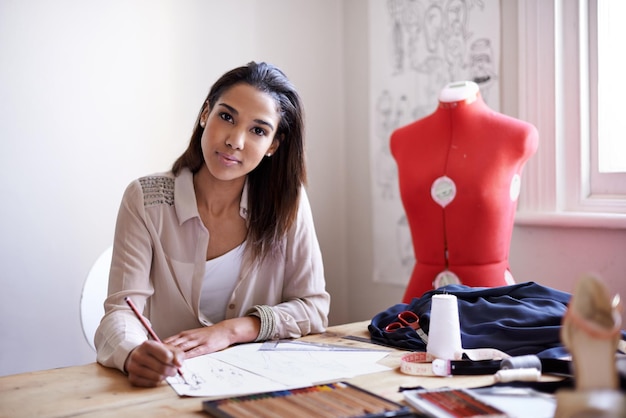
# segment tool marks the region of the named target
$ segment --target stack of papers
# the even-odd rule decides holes
[[[341,349],[336,346],[330,346],[300,342],[285,342],[268,347],[267,343],[255,343],[238,345],[218,352],[193,358],[186,360],[182,368],[187,383],[179,375],[168,378],[168,384],[181,396],[213,397],[217,398],[272,391],[292,389],[323,383],[348,379],[360,375],[390,370],[390,368],[376,363],[388,354],[389,351],[360,349]]]

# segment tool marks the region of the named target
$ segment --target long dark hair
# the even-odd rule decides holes
[[[306,183],[306,172],[304,150],[304,112],[300,97],[292,84],[281,70],[271,64],[251,62],[246,65],[230,70],[217,80],[211,89],[198,115],[188,148],[184,152],[173,164],[172,171],[177,176],[185,166],[195,173],[205,164],[201,146],[201,138],[204,130],[200,124],[200,116],[208,105],[209,112],[225,92],[236,84],[245,83],[272,96],[276,102],[280,118],[275,138],[280,141],[280,145],[271,157],[264,157],[258,166],[248,174],[248,218],[247,247],[253,256],[266,257],[279,249],[278,245],[296,219],[301,189]]]

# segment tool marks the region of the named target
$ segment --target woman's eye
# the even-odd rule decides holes
[[[263,129],[258,127],[254,127],[256,128],[253,128],[253,132],[257,135],[262,136],[266,135],[266,131]]]
[[[228,113],[224,112],[221,112],[219,115],[221,119],[222,119],[228,122],[232,122],[233,120],[232,116]]]

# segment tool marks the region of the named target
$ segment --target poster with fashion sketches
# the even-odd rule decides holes
[[[427,116],[436,109],[438,94],[445,85],[454,81],[470,80],[476,82],[486,103],[494,110],[499,110],[500,10],[499,0],[369,0],[370,62],[370,163],[372,178],[372,202],[374,249],[374,282],[407,284],[415,262],[410,233],[399,195],[396,165],[389,149],[390,134],[397,128]]]

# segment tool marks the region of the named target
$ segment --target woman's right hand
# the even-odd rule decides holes
[[[166,377],[173,376],[178,373],[178,368],[182,366],[185,355],[181,349],[152,340],[147,340],[131,351],[126,360],[125,365],[125,369],[128,374],[130,383],[135,386],[146,387],[154,387],[160,384]]]

